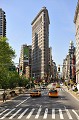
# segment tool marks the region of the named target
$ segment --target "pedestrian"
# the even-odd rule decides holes
[[[6,95],[7,95],[4,90],[3,97],[3,102],[6,101]]]

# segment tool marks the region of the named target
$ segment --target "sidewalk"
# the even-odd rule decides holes
[[[79,92],[75,92],[71,89],[68,90],[67,86],[63,86],[64,89],[68,92],[76,99],[79,101]]]
[[[9,98],[11,99],[5,99],[7,100],[3,102],[3,101],[4,100],[0,99],[0,105],[6,102],[11,101],[14,97]]]
[[[3,99],[0,95],[0,105],[6,102],[10,101],[16,97],[17,97],[22,94],[19,94],[13,97],[9,96],[8,95],[5,101],[3,103]]]
[[[0,105],[6,102],[10,101],[16,97],[21,96],[19,95],[27,94],[28,95],[30,91],[30,89],[26,89],[26,90],[21,92],[21,93],[17,91],[16,92],[17,95],[16,95],[12,97],[11,96],[8,92],[8,95],[5,102],[3,102],[2,94],[0,94]],[[9,92],[10,92],[10,91],[9,90]]]
[[[79,93],[77,92],[75,92],[71,90],[69,90],[70,95],[71,93],[79,102]]]

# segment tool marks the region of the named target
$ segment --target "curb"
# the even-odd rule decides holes
[[[0,100],[0,105],[10,101],[14,99],[15,98],[19,97],[20,96],[24,94],[17,94],[19,95],[9,98],[11,99],[5,99],[7,100],[3,102],[3,100]]]
[[[70,94],[78,101],[79,101],[79,94],[78,94],[75,92],[71,90],[68,90],[66,86],[63,86],[64,89]]]
[[[79,101],[79,99],[78,95],[75,95],[77,94],[72,91],[72,92],[69,91],[70,94],[78,101]]]

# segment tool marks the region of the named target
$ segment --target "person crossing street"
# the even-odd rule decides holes
[[[3,95],[3,102],[6,101],[6,95],[7,95],[5,91],[4,92],[2,95]]]

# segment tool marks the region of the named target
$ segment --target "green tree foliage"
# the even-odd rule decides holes
[[[7,38],[3,37],[0,37],[0,88],[7,89],[8,88],[12,89],[16,87],[17,86],[21,86],[19,87],[23,86],[27,86],[25,85],[29,82],[23,75],[22,77],[20,76],[19,75],[16,70],[16,68],[13,62],[14,61],[12,61],[15,56],[15,52],[9,44]]]
[[[18,86],[19,75],[18,74],[16,71],[9,71],[8,74],[8,87],[11,89],[16,88],[14,87]]]
[[[9,85],[8,80],[10,76],[9,73],[9,66],[14,63],[13,62],[12,60],[15,56],[15,52],[9,44],[7,38],[3,37],[0,37],[0,87],[5,89],[9,87]]]
[[[3,64],[7,65],[12,63],[12,60],[15,56],[15,52],[12,48],[7,41],[8,41],[7,38],[3,37],[0,37],[0,64],[5,65]]]
[[[29,83],[29,79],[27,79],[23,76],[19,76],[21,77],[18,79],[18,86],[20,87],[24,87]]]

